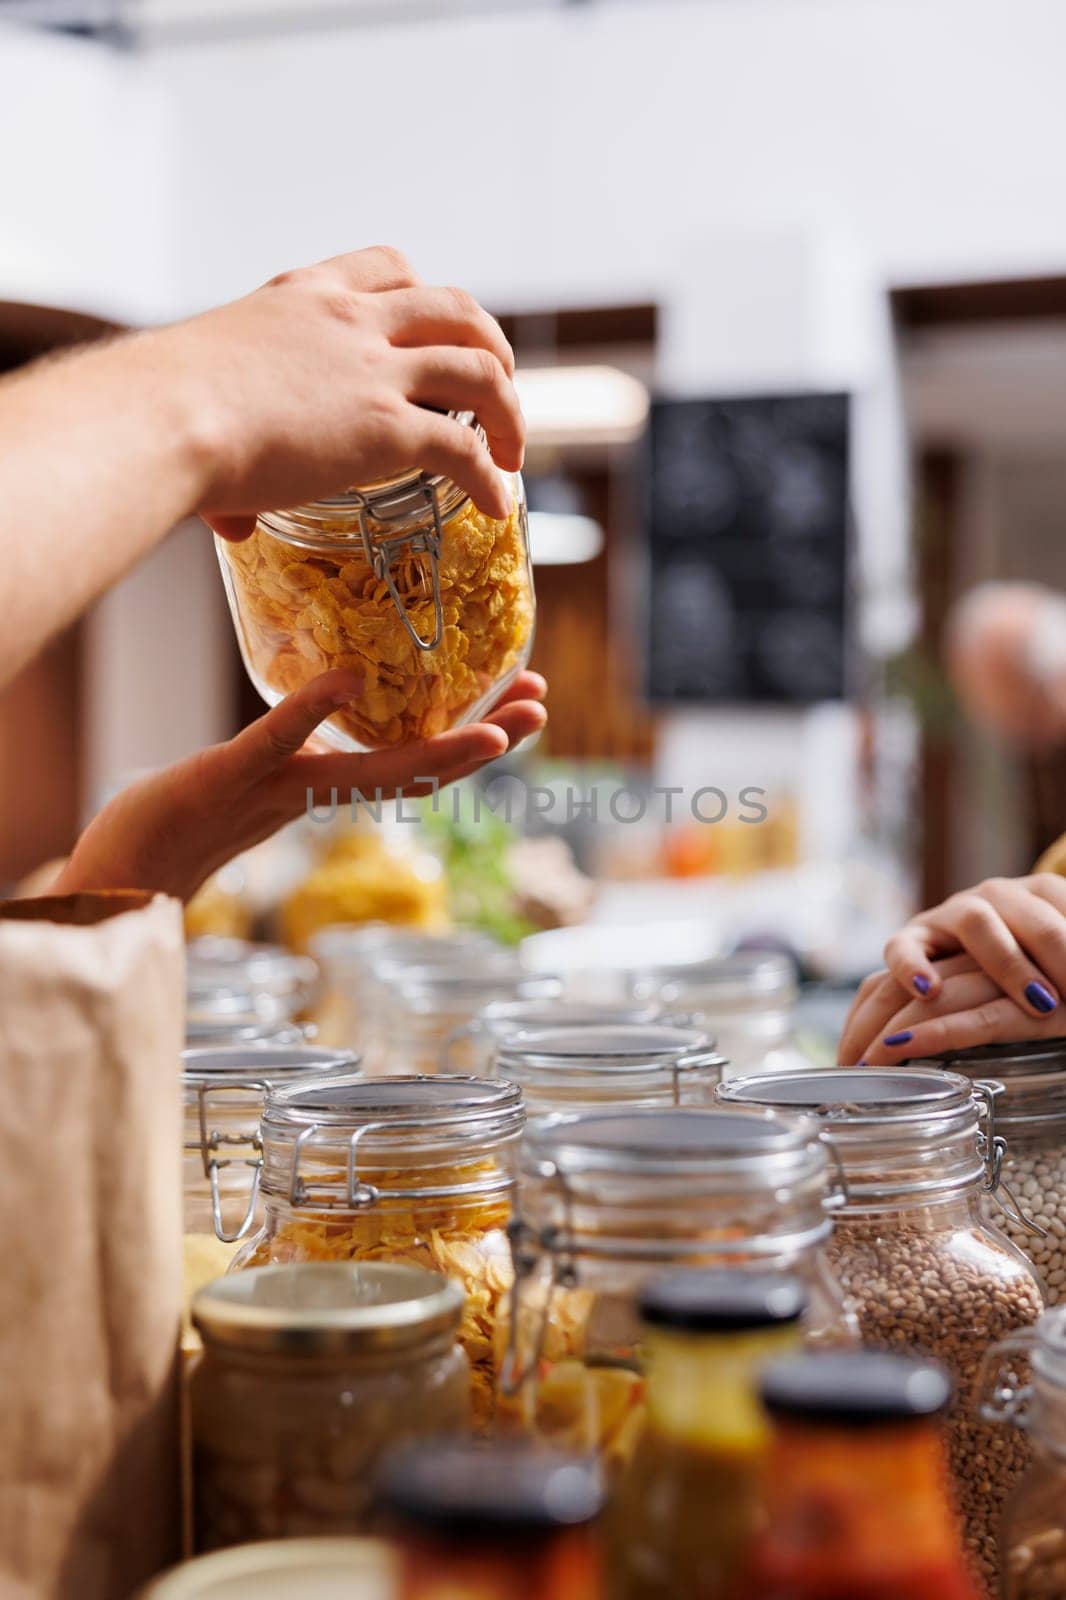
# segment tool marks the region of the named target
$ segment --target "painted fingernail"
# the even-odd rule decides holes
[[[1043,1014],[1047,1014],[1057,1009],[1058,1002],[1052,994],[1041,984],[1035,981],[1029,984],[1025,990],[1025,997],[1035,1009]]]
[[[931,982],[929,978],[923,974],[916,974],[913,979],[913,986],[916,991],[923,996],[928,996],[931,988]]]
[[[913,1037],[913,1032],[906,1030],[885,1037],[883,1043],[890,1048],[895,1048],[909,1043]]]

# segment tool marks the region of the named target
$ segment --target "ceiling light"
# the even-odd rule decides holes
[[[569,444],[592,444],[603,445],[629,442],[640,436],[648,416],[649,398],[645,385],[626,371],[605,365],[535,367],[520,369],[515,380],[527,424],[529,445],[562,447]]]

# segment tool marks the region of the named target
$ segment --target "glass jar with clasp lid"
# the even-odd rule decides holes
[[[257,1211],[260,1161],[259,1125],[269,1088],[332,1072],[358,1073],[359,1058],[350,1052],[324,1050],[304,1045],[288,1046],[264,1042],[250,1046],[184,1050],[182,1058],[182,1085],[184,1112],[183,1207],[186,1308],[197,1288],[226,1271],[239,1243],[252,1229]]]
[[[715,1049],[712,1041],[699,1031],[647,1023],[526,1030],[508,1035],[496,1047],[493,1074],[520,1086],[529,1116],[551,1113],[711,1104],[726,1063]]]
[[[635,998],[657,1003],[666,1014],[685,1019],[689,1025],[703,1028],[714,1037],[734,1075],[804,1066],[805,1060],[790,1042],[798,993],[795,964],[784,954],[766,951],[746,951],[708,961],[677,965],[657,966],[650,963],[630,978],[630,992]]]
[[[1003,1533],[1003,1600],[1059,1600],[1066,1595],[1066,1306],[1046,1313],[1032,1329],[1004,1341],[990,1351],[982,1381],[983,1395],[982,1414],[988,1422],[1008,1424],[1024,1433],[1032,1448],[1032,1462],[1008,1502]]]
[[[469,951],[451,963],[438,963],[411,969],[402,963],[382,962],[374,970],[380,986],[371,1051],[375,1071],[428,1074],[439,1072],[446,1042],[491,1000],[507,1000],[548,1002],[561,995],[561,980],[546,974],[532,974],[522,967],[510,951],[486,952]]]
[[[441,1065],[445,1071],[467,1071],[488,1075],[492,1070],[498,1048],[505,1039],[516,1033],[553,1028],[609,1028],[656,1022],[663,1019],[657,1006],[648,1002],[601,1002],[560,998],[541,1000],[495,1000],[488,1003],[469,1021],[456,1027],[441,1046]]]
[[[1000,1184],[1017,1203],[1006,1209],[994,1203],[987,1207],[989,1221],[1002,1230],[1034,1261],[1048,1306],[1055,1306],[1066,1299],[1066,1039],[988,1045],[928,1063],[977,1079],[997,1082],[1001,1087],[996,1099],[996,1128],[1005,1141]]]
[[[626,1461],[644,1426],[644,1388],[638,1299],[646,1279],[664,1270],[724,1265],[790,1271],[806,1285],[810,1302],[808,1336],[820,1342],[853,1343],[857,1332],[825,1253],[842,1190],[832,1155],[811,1119],[695,1107],[551,1115],[531,1121],[522,1149],[516,1217],[511,1230],[517,1279],[510,1311],[500,1402],[501,1420],[565,1448],[595,1452],[614,1464]]]
[[[363,675],[363,695],[321,723],[318,733],[343,751],[370,751],[430,737],[481,717],[528,661],[533,639],[535,607],[525,499],[520,477],[514,476],[512,513],[500,522],[480,512],[451,479],[413,471],[386,481],[354,488],[334,498],[283,511],[261,513],[252,537],[240,543],[215,541],[244,664],[257,690],[270,705],[329,670],[346,667]],[[472,413],[452,414],[459,425],[483,435]]]
[[[526,1121],[520,1091],[503,1082],[460,1077],[395,1077],[365,1081],[344,1075],[271,1090],[261,1124],[263,1227],[241,1247],[233,1269],[276,1263],[323,1260],[400,1261],[442,1272],[463,1284],[467,1298],[459,1337],[471,1363],[473,1411],[476,1424],[484,1430],[492,1420],[497,1360],[498,1307],[512,1280],[507,1228],[512,1215],[513,1153]]]
[[[989,1197],[1012,1212],[1015,1205],[1000,1184],[1005,1145],[997,1127],[998,1086],[929,1068],[835,1068],[732,1079],[717,1090],[724,1104],[814,1116],[841,1163],[846,1193],[828,1249],[839,1279],[854,1303],[864,1343],[938,1357],[951,1372],[957,1392],[947,1423],[948,1452],[968,1550],[982,1581],[994,1590],[998,1572],[998,1532],[1005,1500],[1027,1463],[1023,1439],[1009,1449],[975,1415],[980,1368],[986,1351],[996,1340],[1031,1325],[1042,1311],[1042,1298],[1032,1265],[1019,1249],[985,1221],[984,1209]]]
[[[186,1044],[191,1045],[241,1044],[270,1039],[277,1043],[301,1043],[307,1038],[308,1028],[296,1021],[312,1002],[318,979],[318,967],[311,958],[297,956],[279,946],[206,935],[189,943],[186,954]]]

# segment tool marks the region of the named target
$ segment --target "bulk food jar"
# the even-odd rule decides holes
[[[498,522],[478,511],[463,491],[447,478],[413,472],[394,479],[352,489],[336,498],[260,515],[253,535],[241,544],[215,539],[226,590],[246,670],[259,693],[270,705],[327,671],[342,667],[360,673],[365,686],[359,700],[336,711],[318,731],[341,750],[370,751],[429,737],[482,716],[527,662],[532,644],[535,606],[524,494],[520,478],[513,478],[513,506],[509,518]],[[471,412],[457,419],[481,434]]]
[[[195,1546],[200,1552],[269,1538],[357,1534],[376,1530],[375,1478],[381,1460],[396,1442],[453,1433],[469,1426],[469,1370],[456,1338],[463,1307],[463,1289],[439,1274],[400,1264],[323,1262],[259,1269],[226,1277],[199,1292],[192,1312],[205,1352],[191,1374],[189,1400],[192,1442]]]
[[[1066,1039],[986,1046],[938,1060],[934,1064],[976,1079],[995,1080],[1003,1086],[995,1101],[996,1129],[1006,1141],[999,1184],[1008,1203],[1006,1207],[993,1200],[987,1208],[988,1218],[1026,1252],[1037,1269],[1049,1307],[1066,1299]],[[1023,1221],[1018,1212],[1023,1210],[1028,1221]]]
[[[454,1033],[492,999],[551,1001],[562,992],[558,978],[528,973],[509,952],[472,953],[456,962],[412,969],[399,964],[381,963],[374,970],[380,984],[370,1046],[373,1069],[380,1072],[433,1074],[441,1069],[446,1046]]]
[[[512,1153],[525,1122],[521,1093],[508,1084],[460,1077],[402,1077],[369,1081],[344,1076],[270,1091],[261,1127],[264,1226],[240,1251],[233,1268],[314,1260],[400,1261],[445,1273],[461,1282],[467,1297],[459,1336],[471,1363],[473,1416],[478,1427],[485,1428],[492,1418],[496,1368],[496,1327],[499,1304],[512,1279],[507,1230],[512,1208]]]
[[[186,1302],[199,1287],[226,1271],[240,1239],[248,1233],[256,1216],[259,1180],[259,1124],[269,1087],[333,1072],[357,1073],[359,1058],[351,1053],[313,1048],[262,1044],[244,1048],[186,1049],[182,1056],[184,1121],[183,1201]]]
[[[1009,1240],[986,1224],[983,1207],[986,1197],[998,1192],[1003,1143],[991,1123],[993,1090],[956,1074],[930,1069],[832,1069],[735,1079],[717,1091],[724,1103],[815,1115],[841,1164],[847,1196],[837,1218],[829,1256],[855,1306],[865,1344],[937,1356],[949,1368],[957,1390],[947,1426],[947,1444],[968,1550],[985,1585],[994,1590],[998,1568],[997,1536],[1004,1505],[1027,1460],[1024,1439],[1009,1448],[974,1414],[980,1368],[990,1344],[1035,1322],[1043,1306],[1033,1266]]]
[[[767,952],[742,952],[726,958],[680,966],[647,967],[629,980],[633,997],[657,1003],[663,1011],[711,1033],[735,1075],[807,1065],[790,1042],[797,991],[795,966],[786,956]]]
[[[576,1027],[517,1032],[502,1040],[496,1051],[493,1074],[520,1086],[529,1116],[554,1112],[710,1104],[726,1063],[707,1036],[695,1030],[672,1028],[654,1024],[634,1024],[609,1027]]]
[[[1066,1594],[1066,1306],[1045,1314],[1030,1332],[1010,1338],[991,1352],[985,1376],[985,1417],[1021,1429],[1032,1445],[1032,1462],[1008,1503],[1003,1534],[1003,1580],[1005,1600],[1061,1600]],[[1029,1358],[1030,1382],[1018,1380],[1019,1361]]]
[[[529,1000],[496,1000],[484,1005],[476,1016],[453,1031],[442,1047],[442,1063],[446,1070],[462,1070],[484,1074],[492,1072],[498,1048],[503,1040],[516,1033],[551,1028],[613,1027],[654,1022],[660,1018],[659,1009],[653,1004],[635,1001],[612,1003],[557,998],[545,1001]]]
[[[309,948],[322,973],[325,1002],[331,1017],[331,1043],[365,1052],[368,1045],[374,983],[372,971],[374,962],[389,959],[406,961],[411,967],[455,959],[461,952],[497,950],[500,946],[488,935],[476,930],[453,930],[437,933],[376,923],[363,925],[341,925],[325,928],[311,938]]]
[[[305,957],[299,957],[277,946],[252,944],[236,939],[205,937],[190,942],[186,955],[186,1044],[194,1045],[250,1043],[270,1039],[278,1043],[302,1043],[308,1031],[293,1020],[309,1006],[318,980],[317,964]]]
[[[644,1385],[638,1299],[647,1278],[668,1268],[732,1266],[791,1271],[806,1285],[810,1299],[809,1333],[817,1340],[851,1342],[856,1332],[825,1254],[840,1189],[831,1158],[814,1121],[771,1114],[694,1108],[551,1115],[531,1122],[523,1143],[512,1242],[517,1276],[501,1384],[500,1419],[562,1447],[599,1453],[613,1465],[628,1459],[644,1424]]]

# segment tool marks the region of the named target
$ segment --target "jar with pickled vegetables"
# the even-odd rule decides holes
[[[360,673],[365,687],[358,701],[337,710],[317,731],[342,751],[371,751],[426,738],[481,717],[529,660],[533,637],[535,608],[524,490],[515,476],[511,516],[498,522],[478,511],[463,491],[447,478],[413,472],[385,482],[354,488],[333,499],[260,515],[253,535],[241,544],[216,540],[226,591],[246,669],[258,692],[270,705],[327,671],[343,667]],[[465,427],[478,428],[472,413],[457,418]]]
[[[638,1297],[648,1278],[668,1268],[727,1266],[790,1272],[805,1285],[809,1299],[808,1337],[817,1342],[852,1343],[856,1329],[825,1252],[840,1191],[830,1155],[812,1119],[698,1108],[546,1115],[530,1123],[521,1153],[518,1200],[512,1238],[517,1277],[509,1312],[500,1399],[500,1421],[564,1448],[595,1452],[615,1466],[627,1461],[644,1427],[644,1374]]]
[[[493,1070],[497,1052],[504,1040],[517,1033],[552,1028],[609,1028],[661,1021],[659,1007],[647,1002],[601,1002],[559,998],[547,1000],[496,1000],[485,1004],[473,1019],[455,1028],[443,1044],[441,1059],[443,1069],[489,1075]]]
[[[1022,1436],[1000,1441],[975,1412],[983,1356],[996,1340],[1030,1326],[1043,1311],[1040,1290],[1030,1261],[1002,1234],[988,1226],[982,1210],[989,1195],[998,1193],[1004,1143],[994,1124],[994,1087],[931,1068],[835,1068],[730,1080],[717,1091],[725,1104],[815,1115],[842,1166],[846,1194],[829,1247],[835,1270],[856,1308],[864,1344],[937,1357],[952,1374],[956,1394],[946,1422],[948,1455],[967,1548],[976,1576],[992,1594],[998,1582],[1000,1522],[1007,1497],[1025,1469],[1028,1454]]]
[[[255,1222],[259,1176],[259,1125],[269,1086],[289,1084],[327,1073],[358,1073],[359,1057],[347,1052],[263,1042],[254,1045],[184,1050],[182,1060],[184,1123],[183,1202],[186,1309],[195,1291],[227,1270],[240,1240],[247,1235]]]
[[[495,1055],[494,1074],[521,1087],[529,1116],[557,1112],[711,1104],[726,1063],[706,1035],[698,1031],[651,1024],[631,1024],[608,1027],[559,1027],[514,1033],[500,1042]]]
[[[468,1362],[455,1340],[464,1302],[461,1288],[439,1274],[404,1265],[332,1262],[262,1268],[223,1279],[204,1288],[194,1300],[193,1319],[205,1347],[189,1383],[196,1549],[206,1551],[269,1538],[361,1534],[376,1530],[375,1475],[382,1458],[397,1442],[455,1433],[469,1425]]]
[[[493,1417],[497,1359],[497,1321],[500,1301],[510,1287],[512,1272],[507,1233],[514,1183],[511,1158],[525,1121],[521,1092],[506,1083],[458,1077],[400,1077],[367,1081],[342,1076],[270,1091],[261,1126],[264,1226],[242,1246],[231,1270],[267,1264],[320,1260],[389,1261],[422,1266],[458,1279],[467,1293],[459,1337],[471,1363],[473,1416],[478,1428],[487,1429]]]
[[[713,1036],[736,1076],[763,1070],[783,1070],[808,1064],[791,1042],[794,1014],[798,993],[795,965],[787,956],[772,952],[749,951],[703,962],[662,966],[650,965],[631,976],[630,987],[634,998],[657,1003],[665,1014],[684,1019],[689,1025],[701,1027]]]

